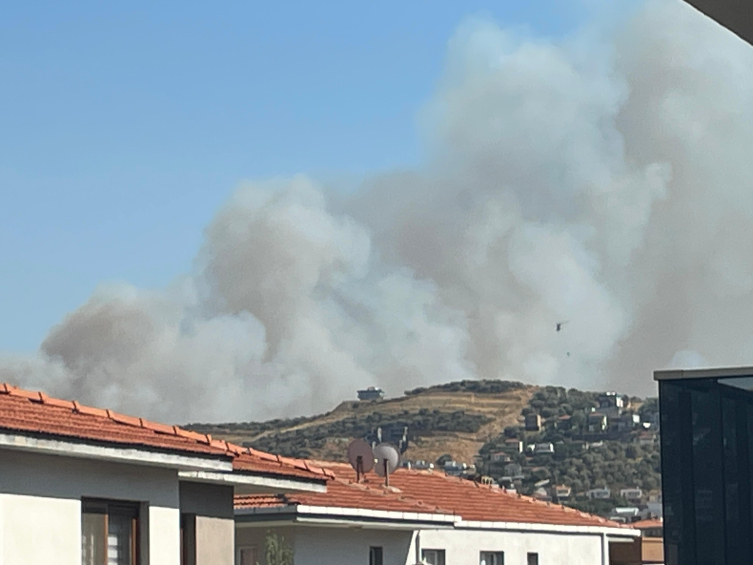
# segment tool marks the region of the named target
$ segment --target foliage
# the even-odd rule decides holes
[[[266,565],[294,565],[294,551],[292,547],[283,536],[273,532],[268,531],[265,537],[265,553]]]
[[[654,444],[642,446],[637,443],[636,439],[641,430],[614,431],[589,433],[587,429],[587,414],[598,405],[598,393],[553,387],[542,387],[533,394],[528,405],[522,409],[521,414],[539,413],[545,421],[540,432],[526,432],[522,427],[509,427],[483,445],[479,451],[484,467],[484,472],[499,481],[505,474],[505,465],[490,464],[491,454],[504,449],[506,439],[516,437],[524,440],[526,444],[553,443],[555,454],[510,454],[512,462],[521,465],[524,477],[517,486],[523,493],[532,494],[537,481],[549,479],[551,485],[565,485],[571,487],[574,497],[566,504],[591,512],[601,514],[609,512],[614,506],[628,504],[613,495],[624,488],[640,487],[645,493],[660,487],[660,458],[658,446]],[[587,490],[604,486],[609,487],[613,494],[611,499],[593,501],[583,498]],[[645,421],[659,409],[656,399],[647,399],[640,407],[639,413]]]
[[[483,415],[467,413],[463,411],[448,411],[421,409],[415,412],[405,410],[396,414],[386,414],[376,411],[363,415],[352,415],[337,421],[276,434],[271,433],[255,440],[244,444],[262,450],[293,457],[310,457],[328,441],[337,438],[347,439],[370,436],[374,430],[381,427],[383,431],[398,430],[408,427],[408,440],[414,442],[417,438],[430,436],[435,433],[451,432],[474,433],[493,419]]]
[[[525,384],[518,382],[495,380],[465,380],[427,387],[421,387],[404,392],[406,396],[412,396],[429,392],[467,392],[481,394],[498,394],[528,388]]]

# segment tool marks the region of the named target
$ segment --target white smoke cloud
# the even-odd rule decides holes
[[[378,174],[351,196],[336,195],[304,176],[242,185],[209,225],[193,271],[166,289],[144,290],[126,286],[104,288],[49,332],[36,357],[0,359],[0,378],[99,405],[170,421],[257,419],[322,411],[371,383],[397,394],[409,387],[466,378],[499,378],[647,394],[652,391],[651,370],[687,361],[714,364],[750,363],[753,276],[752,199],[753,155],[753,49],[677,0],[651,0],[616,29],[596,19],[581,33],[556,42],[524,38],[482,19],[465,22],[449,43],[446,74],[421,117],[430,157],[419,171]]]

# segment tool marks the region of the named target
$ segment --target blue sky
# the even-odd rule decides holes
[[[207,222],[240,180],[306,172],[320,178],[355,178],[373,171],[412,166],[422,159],[415,114],[429,98],[441,74],[447,41],[465,16],[488,15],[504,26],[528,26],[533,34],[558,36],[576,28],[585,16],[583,2],[559,0],[455,2],[438,0],[407,2],[250,2],[238,3],[170,2],[155,3],[35,2],[7,3],[0,11],[0,345],[0,352],[34,351],[51,326],[87,299],[99,283],[125,281],[145,287],[162,286],[190,268]]]

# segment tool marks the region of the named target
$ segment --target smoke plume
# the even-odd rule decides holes
[[[353,194],[334,193],[305,176],[242,184],[208,226],[192,272],[165,289],[145,290],[126,285],[105,287],[50,331],[35,358],[5,357],[0,362],[0,378],[54,394],[168,421],[251,420],[326,410],[361,387],[377,385],[394,394],[415,386],[460,379],[495,378],[645,394],[653,392],[652,370],[674,364],[737,364],[753,361],[753,243],[748,227],[753,224],[753,49],[678,0],[651,0],[617,27],[597,22],[562,40],[527,38],[482,19],[463,23],[449,43],[446,70],[434,96],[420,116],[429,157],[420,169],[376,175]]]

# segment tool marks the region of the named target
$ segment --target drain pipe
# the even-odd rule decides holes
[[[416,529],[415,540],[415,561],[416,565],[420,565],[422,563],[421,558],[421,548],[420,535],[421,531]]]
[[[606,533],[602,531],[601,538],[601,544],[602,554],[601,565],[609,565],[609,551],[607,537]]]

